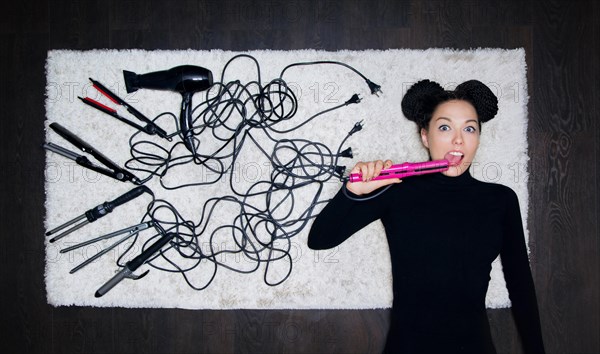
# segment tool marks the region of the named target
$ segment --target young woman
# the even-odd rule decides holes
[[[536,296],[528,260],[517,194],[506,186],[478,181],[469,174],[469,167],[479,147],[481,124],[493,118],[497,112],[497,98],[485,84],[475,80],[462,83],[453,91],[447,91],[435,82],[424,80],[412,85],[402,100],[403,114],[418,126],[422,141],[432,160],[447,159],[451,166],[447,171],[404,179],[371,180],[392,165],[392,161],[358,162],[351,173],[362,173],[362,182],[347,183],[315,220],[309,235],[308,246],[313,249],[325,249],[335,247],[372,221],[380,219],[384,225],[391,254],[393,281],[393,310],[385,351],[391,353],[495,353],[486,312],[485,301],[492,261],[500,254],[515,319],[526,353],[544,353]],[[382,193],[380,188],[387,185],[392,185]]]

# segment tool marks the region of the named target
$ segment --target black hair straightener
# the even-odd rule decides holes
[[[107,168],[100,167],[95,165],[85,156],[80,155],[58,145],[51,143],[45,143],[43,147],[58,154],[75,161],[79,165],[120,181],[129,181],[137,185],[143,184],[139,178],[134,175],[130,172],[113,162],[93,147],[59,124],[57,123],[51,123],[50,126],[56,133],[84,152],[91,154],[95,159],[107,167]]]

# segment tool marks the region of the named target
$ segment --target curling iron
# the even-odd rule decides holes
[[[72,274],[86,266],[110,251],[140,232],[155,225],[152,221],[132,226],[104,235],[95,238],[66,248],[61,250],[60,253],[66,253],[97,242],[125,234],[125,236],[99,252],[72,269],[69,273]]]
[[[117,207],[139,196],[145,192],[153,195],[153,192],[147,186],[139,186],[111,201],[105,202],[87,211],[81,215],[69,221],[58,227],[47,232],[45,236],[50,236],[70,226],[76,224],[72,228],[65,231],[61,234],[56,236],[49,240],[49,242],[54,242],[81,228],[89,223],[93,222],[113,211]]]
[[[444,159],[440,160],[414,163],[406,162],[401,164],[393,165],[386,169],[381,170],[381,174],[371,180],[379,180],[395,178],[402,178],[426,174],[441,172],[448,170],[451,164],[448,160]],[[362,182],[362,173],[354,173],[349,176],[349,182]]]
[[[167,233],[139,255],[130,261],[114,276],[98,289],[94,296],[97,298],[104,295],[125,278],[137,280],[142,278],[148,274],[149,270],[147,270],[139,276],[133,274],[139,267],[146,263],[151,256],[160,251],[162,247],[170,241],[175,235],[175,233]]]

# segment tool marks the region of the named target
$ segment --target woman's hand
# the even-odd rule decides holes
[[[372,179],[378,176],[382,169],[390,168],[393,164],[391,160],[382,161],[382,160],[363,162],[358,162],[351,171],[350,173],[362,173],[362,182],[347,182],[346,189],[356,195],[361,195],[370,193],[375,190],[387,185],[401,182],[401,180],[397,178],[379,180],[373,181]]]

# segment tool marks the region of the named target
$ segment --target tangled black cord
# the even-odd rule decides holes
[[[376,94],[381,89],[355,69],[344,63],[327,61],[291,64],[282,71],[280,77],[262,85],[259,62],[250,55],[243,54],[233,57],[223,68],[220,82],[216,82],[204,95],[202,102],[194,108],[192,129],[196,155],[189,154],[182,141],[169,146],[141,139],[140,132],[133,133],[129,141],[132,158],[124,165],[129,169],[145,173],[144,183],[157,176],[162,187],[168,190],[213,184],[229,174],[229,186],[234,195],[210,198],[204,203],[199,222],[187,221],[172,204],[165,200],[152,200],[142,221],[152,221],[159,232],[144,243],[143,249],[168,231],[177,235],[170,245],[151,258],[148,263],[154,268],[169,272],[180,273],[190,287],[196,290],[205,289],[215,278],[218,269],[222,267],[240,273],[252,273],[265,264],[263,279],[266,284],[273,286],[283,283],[292,272],[292,238],[300,233],[315,214],[315,208],[329,201],[320,199],[324,184],[333,178],[344,179],[345,167],[338,164],[341,157],[353,158],[351,148],[341,151],[348,138],[362,128],[362,122],[356,123],[341,142],[335,152],[324,144],[304,139],[278,139],[273,135],[293,132],[319,116],[361,101],[356,93],[348,101],[315,114],[291,128],[278,129],[278,124],[293,119],[298,109],[298,102],[294,93],[282,78],[286,70],[296,65],[338,64],[351,69],[365,79],[372,93]],[[243,147],[248,142],[252,143],[269,162],[272,169],[268,179],[255,182],[245,190],[238,190],[234,178],[234,169]],[[225,83],[224,79],[228,65],[241,58],[251,59],[256,67],[257,79],[246,84],[237,80]],[[192,163],[213,174],[213,179],[170,185],[167,177],[175,169]],[[214,226],[210,223],[219,207],[235,213],[231,223]],[[301,211],[295,210],[300,189],[305,197],[310,185],[314,190],[309,205]],[[259,132],[274,144],[272,152],[266,151],[252,133]],[[201,267],[207,275],[200,286],[188,273]],[[171,118],[177,124],[177,117],[168,111],[154,118],[154,122]],[[238,262],[226,262],[229,256],[237,257]],[[223,246],[223,239],[234,246]],[[276,263],[279,270],[272,270]]]

